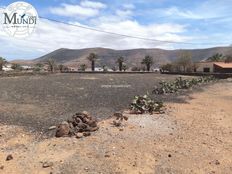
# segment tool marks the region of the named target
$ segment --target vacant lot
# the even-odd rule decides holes
[[[20,174],[101,174],[232,174],[232,119],[231,115],[232,111],[232,82],[222,81],[205,87],[202,91],[196,91],[188,96],[184,95],[180,96],[184,102],[174,103],[166,102],[166,114],[157,115],[136,115],[126,114],[129,118],[124,127],[119,128],[112,126],[112,119],[107,119],[99,123],[100,129],[89,137],[78,139],[74,138],[60,138],[38,139],[37,133],[30,133],[23,126],[0,125],[0,173],[9,174],[15,173]],[[27,110],[36,112],[41,111],[37,107],[28,105]],[[5,160],[10,153],[13,157],[9,162]],[[21,112],[26,114],[24,106]],[[20,114],[20,108],[15,107]],[[44,164],[50,165],[44,168]],[[36,120],[41,120],[38,116]]]
[[[86,110],[98,118],[107,118],[114,112],[124,109],[128,106],[134,95],[143,94],[147,92],[151,92],[154,86],[158,84],[161,80],[173,80],[178,76],[174,76],[155,74],[53,74],[55,75],[39,76],[11,77],[6,77],[0,78],[0,122],[27,126],[31,128],[43,129],[55,124],[61,120],[63,120],[75,113],[81,111]]]

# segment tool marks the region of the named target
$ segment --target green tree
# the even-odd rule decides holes
[[[6,59],[5,59],[1,57],[0,58],[0,71],[3,71],[3,66],[7,63]]]
[[[60,65],[59,63],[58,68],[60,72],[65,71],[68,69],[65,65],[61,64]]]
[[[80,70],[83,71],[85,71],[87,67],[87,65],[85,64],[81,64],[80,66]]]
[[[113,66],[112,69],[113,71],[117,71],[117,70],[116,66]]]
[[[48,70],[53,73],[55,72],[56,67],[56,63],[54,59],[50,58],[51,59],[48,59],[46,63],[48,66]]]
[[[120,71],[122,71],[124,60],[124,56],[123,58],[122,56],[118,58],[116,62],[118,64],[119,70]]]
[[[107,72],[108,71],[108,67],[105,65],[103,65],[102,68],[103,68],[103,72]]]
[[[122,70],[125,72],[128,68],[128,66],[124,63],[122,66]]]
[[[93,53],[90,53],[88,57],[87,58],[91,63],[91,67],[92,71],[95,71],[95,62],[98,58],[97,54]]]
[[[168,63],[164,65],[163,65],[160,67],[162,71],[166,71],[170,72],[174,71],[174,65],[172,63]]]
[[[150,71],[151,66],[154,64],[153,57],[152,57],[148,55],[146,56],[145,57],[142,61],[141,64],[142,64],[146,66],[146,70],[149,71]]]
[[[22,68],[21,65],[15,63],[13,64],[12,64],[11,68],[14,70],[20,70],[21,72]]]
[[[207,61],[211,61],[216,62],[224,61],[225,57],[225,56],[222,55],[224,54],[217,53],[207,59]]]
[[[181,70],[179,71],[183,70],[183,72],[186,72],[188,68],[192,66],[192,58],[191,53],[187,52],[182,52],[180,56],[175,63],[176,65],[177,70]]]
[[[45,65],[41,63],[37,63],[37,65],[36,63],[33,69],[35,71],[41,71],[44,66]]]

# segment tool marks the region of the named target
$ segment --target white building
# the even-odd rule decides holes
[[[212,72],[223,73],[232,73],[232,63],[218,62],[200,62],[196,64],[196,67],[195,72],[214,73]]]
[[[152,71],[154,72],[158,72],[156,73],[160,72],[160,68],[153,68]]]
[[[103,68],[101,67],[95,67],[95,71],[98,72],[102,72],[103,70]],[[92,69],[90,68],[86,68],[87,73],[88,71],[92,71]]]
[[[3,71],[13,71],[12,67],[11,69],[12,65],[13,64],[7,64],[3,66]]]
[[[198,62],[197,64],[196,62],[196,67],[195,71],[198,72],[207,72],[211,73],[214,72],[214,63],[216,62]]]
[[[23,65],[21,66],[23,70],[32,70],[34,68],[31,66],[27,65]]]

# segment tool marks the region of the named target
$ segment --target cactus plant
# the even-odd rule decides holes
[[[188,89],[199,84],[205,83],[209,83],[209,82],[217,80],[212,76],[202,76],[204,77],[194,78],[190,80],[186,79],[184,79],[181,77],[175,79],[175,81],[171,82],[165,82],[163,81],[159,83],[159,87],[156,86],[153,91],[154,94],[162,94],[175,93],[180,90],[183,89]]]
[[[157,112],[161,113],[163,112],[162,108],[164,107],[163,102],[159,101],[156,101],[152,99],[147,95],[142,95],[144,96],[135,96],[131,104],[130,105],[130,109],[134,111],[138,112],[142,114],[144,113],[148,113],[152,114],[153,112]]]

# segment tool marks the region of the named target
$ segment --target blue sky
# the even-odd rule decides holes
[[[116,36],[92,31],[57,23],[43,19],[40,20],[33,35],[28,38],[22,40],[10,37],[5,34],[0,26],[0,44],[1,42],[0,56],[4,57],[10,60],[15,59],[27,59],[36,58],[47,53],[60,48],[68,48],[77,49],[93,47],[103,47],[117,49],[150,48],[176,49],[187,48],[193,49],[198,48],[205,48],[219,46],[228,46],[232,44],[232,5],[231,0],[196,0],[192,1],[188,0],[48,0],[28,0],[28,2],[34,6],[40,16],[65,22],[122,34],[161,40],[164,41],[183,42],[194,43],[192,44],[178,44],[146,41]],[[0,0],[0,4],[1,12],[7,5],[17,1],[7,0]]]

